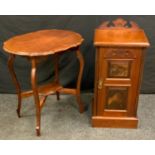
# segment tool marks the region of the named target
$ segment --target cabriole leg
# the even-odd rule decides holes
[[[31,73],[31,83],[34,97],[36,108],[36,132],[37,136],[40,136],[40,132],[41,116],[41,110],[39,96],[37,86],[37,81],[36,72],[37,68],[36,63],[36,58],[31,58],[31,66],[32,64]]]
[[[79,65],[80,65],[78,77],[76,91],[76,95],[77,101],[79,105],[79,109],[80,113],[84,112],[84,106],[81,100],[80,93],[81,83],[82,77],[84,66],[84,60],[79,48],[78,48],[76,52],[77,57],[79,61]]]
[[[54,70],[55,74],[54,81],[59,84],[59,55],[58,54],[54,54],[53,57],[54,61],[53,59],[54,63]],[[60,94],[57,90],[56,92],[57,100],[60,100]]]
[[[14,65],[13,67],[14,63],[15,55],[11,54],[9,56],[8,65],[9,71],[11,75],[11,76],[16,88],[16,92],[18,96],[18,102],[17,113],[18,117],[21,117],[21,112],[20,114],[21,110],[21,90],[20,85],[18,81],[14,70]]]

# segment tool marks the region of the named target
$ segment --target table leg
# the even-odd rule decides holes
[[[31,71],[31,83],[34,97],[36,108],[36,132],[37,136],[40,136],[40,132],[41,116],[41,110],[39,96],[37,86],[37,81],[36,72],[37,68],[36,63],[36,58],[31,58],[31,66],[32,64]]]
[[[22,100],[21,95],[21,90],[20,85],[18,81],[15,73],[13,64],[14,64],[15,55],[11,54],[9,56],[8,62],[8,66],[11,76],[16,88],[16,92],[18,96],[18,106],[16,111],[17,111],[18,118],[19,117],[21,117],[20,110],[21,112],[21,98]]]
[[[60,100],[60,94],[57,90],[56,92],[57,100]]]
[[[58,54],[54,54],[53,56],[54,60],[54,70],[55,74],[54,81],[57,83],[59,83],[59,63],[58,65],[59,61],[59,55]],[[60,100],[60,94],[57,90],[56,92],[57,100]]]
[[[78,48],[76,52],[77,57],[79,61],[80,66],[78,78],[77,82],[76,93],[77,101],[79,105],[79,109],[80,113],[84,112],[84,106],[81,100],[80,93],[81,83],[82,77],[84,66],[84,60],[79,48]]]

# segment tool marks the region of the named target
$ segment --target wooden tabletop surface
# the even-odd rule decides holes
[[[25,56],[44,56],[52,54],[59,52],[65,51],[71,48],[79,46],[83,41],[83,39],[81,35],[77,33],[71,31],[65,30],[59,30],[54,29],[50,30],[42,30],[29,33],[21,35],[16,36],[9,39],[10,40],[5,41],[3,45],[3,49],[7,52],[13,54]]]

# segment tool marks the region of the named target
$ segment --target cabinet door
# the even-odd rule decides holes
[[[97,88],[98,86],[98,96],[97,115],[112,116],[114,115],[115,117],[120,116],[133,116],[135,115],[136,107],[136,103],[138,94],[139,78],[140,72],[141,58],[141,54],[140,49],[130,49],[120,48],[114,49],[110,48],[104,49],[105,48],[100,48],[99,53],[98,75]]]

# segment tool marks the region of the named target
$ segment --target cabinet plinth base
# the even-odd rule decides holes
[[[92,127],[98,127],[113,128],[137,128],[138,124],[138,118],[134,117],[107,117],[93,116],[92,119]]]

